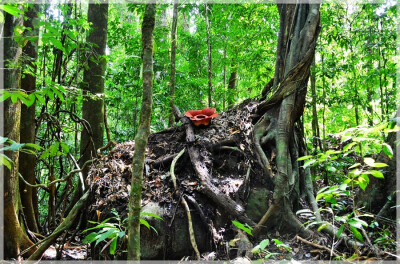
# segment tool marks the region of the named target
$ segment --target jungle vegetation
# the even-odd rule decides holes
[[[0,4],[0,29],[3,48],[1,104],[4,109],[0,159],[3,168],[4,198],[4,259],[68,259],[68,250],[78,250],[84,259],[161,259],[178,258],[211,260],[235,258],[262,259],[397,259],[395,235],[396,222],[396,134],[399,126],[396,71],[397,9],[395,0],[383,3],[263,4],[219,4],[178,1],[170,4],[92,3],[79,2],[28,4]],[[150,256],[141,245],[148,237],[140,230],[147,228],[166,243],[163,232],[186,232],[187,252]],[[185,111],[205,109],[206,116],[216,113],[210,125],[197,128],[185,115]],[[142,210],[149,201],[176,209],[160,214]],[[182,210],[185,228],[179,231],[170,228],[178,210]],[[262,187],[265,192],[256,207],[250,207],[252,196]],[[202,246],[198,232],[206,232],[211,245]],[[153,185],[163,187],[156,200]],[[126,197],[115,206],[114,194]],[[102,194],[100,183],[111,186]]]

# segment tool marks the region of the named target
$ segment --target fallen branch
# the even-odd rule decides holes
[[[340,257],[340,255],[339,255],[332,250],[325,246],[319,245],[312,242],[308,241],[304,239],[299,236],[296,236],[296,239],[299,240],[304,243],[320,249],[322,249],[329,252],[331,256]]]

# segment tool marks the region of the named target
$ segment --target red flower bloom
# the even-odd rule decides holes
[[[201,110],[190,110],[186,112],[185,111],[185,116],[189,117],[195,126],[199,126],[201,125],[208,126],[210,123],[212,118],[216,117],[219,115],[214,111],[217,109],[213,108],[205,108]]]

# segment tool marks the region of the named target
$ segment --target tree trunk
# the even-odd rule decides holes
[[[178,3],[175,2],[173,6],[173,17],[171,35],[171,65],[170,86],[170,107],[169,120],[169,124],[168,122],[169,127],[173,126],[175,122],[174,118],[173,111],[172,111],[175,99],[175,75],[176,71],[175,67],[176,59],[176,35],[177,29],[178,7]]]
[[[28,186],[21,182],[20,185],[20,190],[21,200],[25,217],[27,221],[28,228],[32,231],[39,233],[38,222],[36,214],[38,208],[37,199],[37,190]],[[27,60],[23,62],[30,67],[33,74],[25,73],[25,74],[21,81],[21,85],[28,94],[31,94],[36,91],[36,71],[37,49],[38,41],[33,42],[29,41],[24,47],[22,51]],[[35,102],[29,107],[22,105],[21,108],[21,116],[20,139],[21,143],[35,143]],[[36,159],[35,155],[20,152],[20,156],[19,171],[28,183],[35,184],[35,171]],[[33,29],[29,35],[34,36],[38,36],[38,27],[34,27],[33,22],[37,17],[37,13],[39,9],[39,5],[31,5],[25,15],[28,19],[24,21],[24,26]]]
[[[143,19],[142,28],[143,65],[143,95],[139,129],[135,139],[135,148],[132,165],[132,178],[129,205],[128,236],[128,260],[140,260],[140,221],[141,199],[142,181],[143,177],[144,161],[150,128],[151,120],[152,100],[153,78],[153,33],[155,21],[155,17],[156,9],[155,4],[147,4]]]
[[[89,34],[86,42],[95,44],[91,48],[91,52],[87,68],[84,72],[83,83],[83,94],[82,115],[83,119],[87,120],[90,125],[89,132],[84,128],[81,135],[80,154],[81,154],[80,165],[81,166],[87,161],[97,156],[96,150],[103,146],[104,124],[104,75],[106,67],[105,51],[106,47],[107,33],[108,9],[108,4],[101,3],[103,4],[89,4],[88,11],[88,22],[91,22],[93,30]],[[86,179],[88,169],[83,171],[84,179]],[[78,199],[82,195],[81,191]]]
[[[293,232],[308,235],[309,231],[305,230],[292,211],[296,206],[301,191],[299,185],[304,186],[304,183],[300,184],[300,174],[297,162],[299,144],[297,143],[299,139],[295,132],[295,124],[303,113],[310,69],[315,52],[316,41],[319,33],[319,25],[320,17],[319,4],[299,4],[295,5],[285,4],[278,4],[280,16],[280,25],[276,71],[274,81],[276,85],[274,94],[258,110],[263,116],[258,123],[264,124],[266,136],[276,145],[277,155],[276,161],[277,167],[277,174],[272,176],[274,187],[273,202],[254,230],[255,235],[259,233],[261,226],[268,222],[268,227],[272,225],[287,232]]]
[[[5,151],[5,155],[9,157],[13,162],[12,170],[4,167],[4,233],[5,237],[4,242],[4,251],[6,259],[14,258],[17,259],[20,252],[33,244],[23,230],[17,215],[22,209],[19,191],[19,177],[18,173],[19,151]],[[4,40],[4,64],[5,68],[4,73],[4,89],[10,89],[19,90],[21,85],[20,72],[18,65],[22,50],[13,39],[13,31],[16,26],[22,26],[23,20],[6,13],[5,16],[5,22],[2,36]],[[9,98],[4,103],[4,136],[16,142],[20,142],[20,121],[21,109],[20,100],[13,104]]]
[[[207,40],[207,44],[208,50],[207,48],[208,66],[208,107],[212,107],[212,96],[213,92],[212,79],[212,56],[211,52],[210,33],[210,22],[208,16],[208,6],[206,3],[205,8],[205,14],[206,26]]]
[[[237,66],[236,66],[233,61],[232,65],[231,72],[229,79],[228,86],[228,108],[231,108],[234,104],[234,98],[236,85],[237,79]]]
[[[315,61],[314,59],[312,67],[313,69],[311,73],[310,82],[312,98],[312,121],[313,141],[313,147],[316,149],[319,145],[321,152],[322,150],[322,146],[320,137],[319,126],[317,108],[317,103],[316,82],[316,76]]]

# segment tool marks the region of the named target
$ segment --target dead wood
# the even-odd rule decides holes
[[[193,166],[201,182],[201,184],[198,190],[205,195],[221,208],[228,214],[237,219],[243,223],[247,223],[251,226],[255,226],[255,223],[245,215],[245,212],[243,207],[225,195],[215,186],[211,182],[211,177],[205,164],[201,161],[200,157],[200,153],[199,146],[193,144],[195,141],[194,129],[188,118],[184,117],[176,107],[175,105],[173,108],[174,115],[180,118],[181,122],[185,125],[186,131],[186,141],[188,145],[188,152]]]

